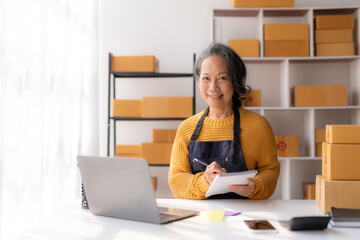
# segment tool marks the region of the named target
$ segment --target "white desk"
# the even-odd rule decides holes
[[[278,229],[278,233],[270,234],[254,234],[244,231],[239,221],[234,221],[237,217],[226,217],[224,221],[218,222],[211,222],[202,220],[197,216],[163,225],[159,225],[104,217],[92,215],[89,210],[81,209],[79,201],[58,212],[56,215],[19,236],[14,239],[48,239],[61,240],[84,239],[101,239],[105,240],[116,239],[199,239],[220,239],[224,240],[233,239],[297,239],[301,240],[308,239],[342,239],[347,240],[356,239],[360,239],[360,229],[336,228],[329,228],[324,231],[301,231],[293,232],[282,227],[277,221],[287,219],[296,216],[323,215],[313,200],[308,200],[192,200],[168,199],[158,199],[158,203],[163,206],[193,209],[201,211],[206,210],[225,210],[240,211],[245,215],[255,219],[268,219]]]

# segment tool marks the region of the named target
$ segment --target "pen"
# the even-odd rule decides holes
[[[195,163],[195,161],[205,166],[208,166],[210,164],[206,164],[206,163],[202,161],[197,159],[198,158],[194,158],[193,160]]]

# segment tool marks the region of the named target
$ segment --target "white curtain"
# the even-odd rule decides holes
[[[8,239],[16,233],[26,229],[53,213],[56,209],[80,197],[80,179],[75,157],[79,154],[98,154],[98,117],[97,40],[98,36],[97,17],[97,0],[0,0],[0,138],[0,231],[2,239]]]

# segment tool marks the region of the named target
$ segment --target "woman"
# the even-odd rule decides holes
[[[232,50],[224,45],[215,43],[210,45],[202,54],[195,65],[194,74],[198,82],[202,98],[209,105],[207,109],[187,119],[179,126],[172,151],[169,173],[169,184],[175,198],[198,199],[205,199],[205,193],[218,173],[243,171],[257,169],[259,173],[253,178],[247,178],[248,185],[229,185],[231,192],[209,197],[213,198],[238,198],[265,199],[270,197],[275,190],[280,170],[280,165],[277,159],[277,147],[271,127],[264,117],[256,113],[241,108],[241,99],[248,94],[249,88],[245,86],[246,68],[240,57]],[[200,164],[196,159],[200,160],[209,165]]]

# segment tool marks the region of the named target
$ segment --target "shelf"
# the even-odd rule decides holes
[[[245,109],[250,110],[272,110],[277,111],[282,110],[280,111],[295,110],[313,110],[311,109],[318,110],[341,110],[356,109],[360,109],[360,105],[357,105],[353,106],[334,106],[316,107],[244,107]]]
[[[323,57],[317,57],[319,56],[311,57],[255,57],[249,58],[251,57],[245,57],[241,59],[246,63],[280,63],[283,61],[288,60],[292,63],[313,62],[350,62],[354,60],[360,59],[360,55],[354,55],[350,56],[343,56]]]
[[[257,17],[260,11],[259,9],[220,9],[218,10],[214,10],[214,17]]]
[[[324,15],[341,14],[353,14],[357,9],[358,11],[358,7],[341,7],[341,6],[339,7],[328,8],[326,7],[314,8],[314,11],[315,15]]]
[[[180,120],[182,121],[186,119],[187,118],[145,118],[129,117],[110,117],[110,119],[117,121],[146,121],[165,120]]]
[[[263,10],[264,14],[264,17],[302,17],[306,15],[309,11],[309,10],[307,7],[306,9],[300,8],[290,8],[282,9],[278,8],[280,9],[265,9]]]
[[[160,129],[163,129],[165,125],[177,126],[188,117],[129,117],[133,114],[122,114],[125,115],[131,115],[127,117],[120,117],[112,116],[114,107],[113,100],[116,99],[116,92],[120,92],[122,96],[131,92],[130,85],[139,84],[137,80],[146,80],[146,83],[141,85],[142,89],[146,90],[146,96],[154,96],[163,97],[163,95],[153,90],[153,83],[149,87],[145,84],[156,82],[161,78],[161,82],[165,81],[168,87],[172,87],[176,92],[178,89],[172,81],[166,81],[171,78],[186,78],[192,82],[192,108],[193,110],[191,115],[195,114],[196,88],[196,83],[195,78],[192,72],[178,73],[169,72],[165,73],[153,72],[122,72],[120,68],[112,68],[112,61],[113,55],[109,52],[108,97],[108,113],[107,136],[107,156],[116,156],[116,147],[119,143],[118,140],[125,141],[125,146],[134,139],[138,142],[144,142],[137,136],[133,134],[133,131],[129,131],[128,125],[132,126],[132,122],[141,122],[140,126],[136,125],[137,131],[144,132],[141,130],[147,128],[150,126],[161,126]],[[155,192],[157,197],[173,197],[172,193],[167,183],[169,162],[170,156],[168,158],[167,154],[169,153],[168,148],[156,150],[157,151],[166,150],[165,154],[164,161],[157,161],[168,164],[149,164],[151,173],[152,176],[157,178],[157,188]],[[169,91],[166,96],[178,96],[170,91]],[[195,64],[196,56],[194,53],[193,58],[193,67]],[[180,81],[175,81],[175,84],[180,83],[181,87],[183,80]],[[167,89],[162,86],[159,89],[163,91]],[[144,93],[138,94],[144,98]],[[182,116],[179,114],[175,114],[172,116]],[[121,86],[116,87],[117,83]],[[166,121],[171,124],[163,123]],[[139,113],[137,116],[141,116]],[[167,116],[165,113],[163,116]]]
[[[329,124],[360,124],[360,49],[359,45],[360,19],[360,6],[306,7],[282,8],[235,8],[213,9],[211,41],[228,45],[229,39],[259,39],[259,57],[242,57],[247,69],[247,84],[253,89],[261,90],[262,107],[244,107],[244,109],[256,112],[267,119],[276,136],[299,136],[299,157],[278,157],[281,165],[281,171],[276,191],[273,197],[289,199],[302,197],[302,182],[314,181],[317,174],[321,174],[322,158],[316,156],[316,148],[315,129],[323,129]],[[355,55],[347,56],[316,56],[316,49],[315,36],[316,24],[315,19],[317,15],[352,14],[354,18],[353,39],[355,46]],[[264,24],[309,24],[309,55],[302,57],[265,57]],[[347,106],[326,106],[294,107],[292,101],[292,87],[305,85],[347,85]]]
[[[185,77],[192,77],[193,75],[193,73],[163,73],[145,72],[110,72],[117,78],[163,78],[170,77],[168,78]]]
[[[344,7],[341,6],[337,7],[317,7],[315,8],[297,7],[271,8],[273,7],[265,8],[238,8],[218,9],[214,10],[214,17],[257,17],[261,10],[263,13],[264,17],[301,17],[306,15],[309,11],[313,10],[316,15],[325,14],[351,14],[355,12],[359,7]]]

